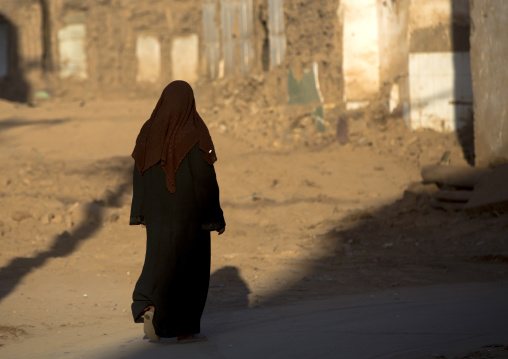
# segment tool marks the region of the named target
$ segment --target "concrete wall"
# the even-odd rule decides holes
[[[410,109],[411,129],[429,128],[439,132],[456,132],[472,124],[471,108],[472,98],[470,60],[468,52],[447,52],[410,53],[409,63],[411,103]]]
[[[471,61],[474,99],[475,137],[475,143],[476,165],[485,166],[508,161],[508,43],[505,39],[508,33],[508,2],[504,0],[471,0],[471,17],[472,21],[471,44]]]
[[[409,72],[410,116],[408,123],[412,129],[428,128],[442,132],[463,131],[468,128],[472,128],[472,89],[470,73],[469,47],[469,5],[468,0],[411,0],[408,29],[409,43]],[[466,137],[463,147],[471,147]]]

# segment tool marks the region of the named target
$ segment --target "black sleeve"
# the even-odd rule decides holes
[[[144,193],[144,189],[142,176],[134,164],[133,177],[133,195],[131,207],[130,221],[129,224],[134,225],[146,224],[145,219],[144,202],[145,198]]]
[[[202,150],[199,149],[199,142],[189,153],[190,165],[194,182],[194,187],[200,211],[202,229],[211,231],[220,229],[226,226],[219,199],[219,189],[214,168],[214,166],[207,163],[204,158]]]

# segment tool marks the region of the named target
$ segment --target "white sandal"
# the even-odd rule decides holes
[[[154,312],[152,312],[148,310],[143,314],[144,322],[144,332],[146,336],[150,339],[154,341],[160,341],[160,336],[157,335],[154,328],[153,323]]]

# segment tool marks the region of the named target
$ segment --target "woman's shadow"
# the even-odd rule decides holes
[[[241,277],[238,268],[233,266],[226,266],[217,270],[211,275],[210,280],[208,300],[207,307],[212,310],[226,308],[249,308],[249,301],[248,296],[251,292],[247,284]]]

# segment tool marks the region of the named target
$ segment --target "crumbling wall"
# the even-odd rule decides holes
[[[201,8],[201,0],[184,1],[180,0],[163,1],[157,0],[142,2],[130,0],[94,0],[86,2],[71,0],[60,0],[52,4],[52,17],[53,29],[56,34],[67,26],[78,23],[82,24],[86,30],[85,45],[86,76],[62,76],[61,66],[57,66],[57,73],[53,91],[58,95],[72,94],[86,98],[107,94],[127,94],[131,96],[151,96],[160,92],[162,87],[173,79],[180,79],[180,74],[175,71],[174,63],[186,63],[179,57],[194,56],[187,59],[189,63],[195,63],[195,72],[199,72],[199,59],[196,51],[187,53],[175,54],[174,47],[182,44],[181,38],[202,38],[201,12],[195,10]],[[61,63],[62,53],[57,35],[53,49],[56,62]],[[181,78],[195,83],[196,75],[186,73],[188,78]],[[178,62],[173,58],[178,55]]]
[[[487,166],[508,161],[508,112],[507,107],[508,69],[508,43],[503,40],[508,32],[508,3],[504,0],[471,0],[471,18],[472,22],[471,43],[471,62],[474,98],[475,144],[476,166]]]
[[[287,48],[286,59],[287,66],[291,68],[297,79],[301,78],[305,69],[311,70],[314,62],[318,63],[319,83],[325,102],[336,103],[342,102],[343,81],[342,76],[342,25],[339,21],[337,14],[339,0],[303,0],[301,1],[284,1],[284,12],[286,27]]]
[[[142,2],[133,0],[66,0],[36,1],[21,0],[15,3],[1,0],[2,8],[12,19],[20,37],[20,73],[27,75],[30,69],[37,69],[38,78],[31,76],[28,81],[36,91],[47,90],[52,96],[65,96],[84,100],[101,96],[155,96],[170,80],[183,79],[198,85],[209,77],[235,82],[237,76],[267,75],[267,86],[276,86],[268,96],[272,105],[287,103],[287,75],[289,68],[298,80],[305,71],[317,69],[318,83],[325,102],[337,103],[342,101],[342,50],[341,37],[342,25],[337,15],[339,0],[305,0],[297,2],[282,0],[151,0]],[[213,11],[211,22],[216,24],[219,42],[213,45],[217,62],[214,69],[210,72],[209,59],[210,41],[205,45],[203,10],[208,5]],[[47,13],[42,12],[41,4],[46,4]]]
[[[140,2],[131,0],[92,0],[88,1],[68,0],[22,0],[16,1],[0,0],[0,17],[7,19],[12,28],[9,35],[14,59],[9,61],[9,86],[2,86],[1,92],[9,93],[20,92],[15,88],[24,82],[19,79],[23,77],[33,90],[48,90],[52,95],[88,98],[112,94],[138,96],[150,96],[159,91],[164,84],[183,75],[192,82],[196,83],[202,62],[200,44],[202,37],[202,21],[201,0],[153,0]],[[139,73],[140,66],[150,67],[150,63],[143,65],[136,53],[141,38],[149,38],[156,42],[159,49],[158,60],[160,68],[155,79],[145,80]],[[45,4],[48,11],[44,14],[41,4]],[[14,77],[19,78],[13,82]]]

